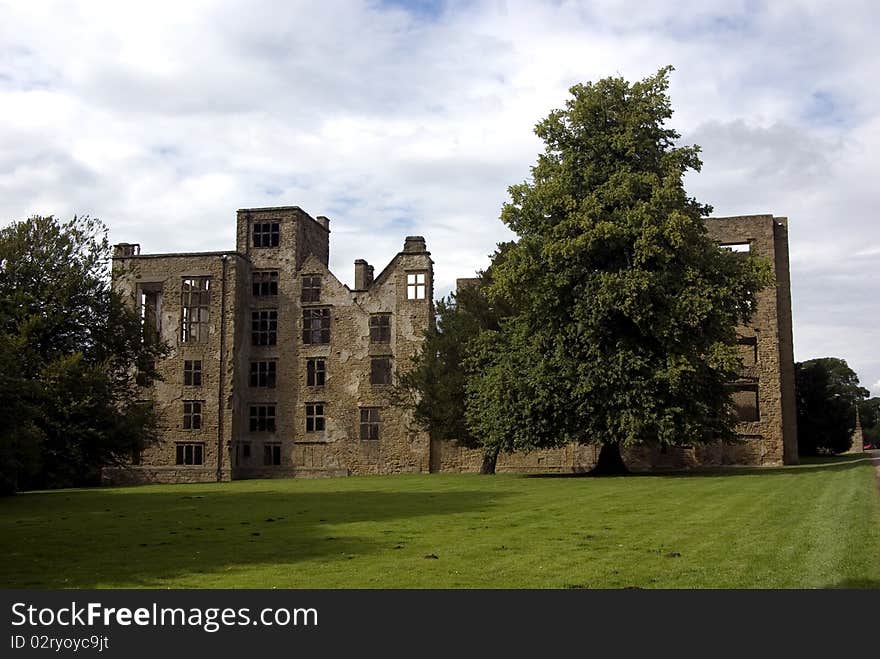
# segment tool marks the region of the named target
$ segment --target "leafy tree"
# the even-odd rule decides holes
[[[806,455],[813,455],[825,453],[841,453],[850,449],[856,422],[856,410],[870,392],[860,386],[858,376],[843,359],[827,357],[795,363],[799,453]],[[865,406],[869,423],[873,420],[871,406]]]
[[[411,369],[400,376],[392,397],[396,404],[410,410],[417,425],[428,431],[434,440],[456,440],[459,444],[469,448],[483,448],[483,441],[471,432],[465,420],[466,388],[468,380],[475,376],[471,364],[472,351],[483,331],[500,329],[501,318],[511,313],[507,306],[493,304],[486,295],[486,287],[491,281],[491,267],[486,271],[480,272],[474,280],[436,303],[437,324],[427,331],[421,351],[413,360]],[[494,474],[500,447],[492,445],[485,449],[481,473]],[[510,243],[500,244],[492,258],[494,262],[500,262]]]
[[[862,428],[865,445],[869,445],[874,448],[880,448],[880,397],[873,397],[859,402],[858,406],[860,421]]]
[[[67,222],[36,216],[0,229],[0,403],[6,414],[0,426],[0,480],[7,492],[17,487],[55,487],[95,483],[102,465],[125,459],[152,439],[153,418],[151,408],[140,401],[136,377],[147,383],[156,376],[152,363],[165,353],[165,347],[145,339],[139,318],[110,287],[110,248],[105,227],[97,220],[82,216]]]
[[[482,332],[474,349],[473,376],[467,384],[467,423],[471,433],[488,446],[507,451],[559,446],[571,441],[602,444],[597,472],[625,470],[620,447],[645,442],[674,445],[733,438],[734,414],[726,385],[739,371],[735,327],[754,313],[757,292],[771,281],[769,264],[752,256],[722,250],[709,238],[704,219],[712,209],[685,194],[683,173],[701,168],[698,146],[674,146],[679,134],[665,125],[672,113],[667,91],[670,66],[650,78],[631,84],[618,77],[573,86],[565,108],[552,111],[535,129],[546,146],[532,170],[531,180],[508,188],[511,198],[502,211],[501,220],[520,237],[499,263],[493,264],[493,280],[486,291],[491,301],[517,311],[499,329]]]

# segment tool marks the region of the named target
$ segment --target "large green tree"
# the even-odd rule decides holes
[[[880,448],[880,397],[873,397],[864,400],[859,403],[858,407],[865,445],[874,448]]]
[[[490,299],[517,311],[495,331],[483,331],[473,354],[473,376],[467,383],[467,421],[470,431],[487,445],[506,451],[558,446],[571,441],[602,444],[597,471],[624,470],[620,447],[645,442],[678,445],[733,438],[734,414],[726,386],[739,370],[735,326],[753,315],[758,291],[771,281],[769,264],[750,255],[723,250],[708,236],[705,220],[712,209],[687,195],[682,181],[686,171],[701,169],[697,146],[676,146],[679,134],[665,125],[672,112],[667,90],[670,66],[650,77],[632,84],[618,77],[573,86],[565,107],[551,112],[535,129],[546,148],[531,171],[531,180],[512,186],[501,219],[520,238],[493,267],[493,280],[487,291]]]
[[[166,349],[154,341],[145,340],[140,318],[110,287],[110,248],[106,229],[98,220],[80,216],[64,223],[50,216],[15,222],[0,231],[0,406],[5,411],[0,426],[0,485],[6,493],[20,487],[53,487],[96,483],[101,466],[125,459],[151,441],[154,421],[150,406],[141,401],[138,381],[146,383],[156,376],[152,364]]]
[[[871,393],[859,385],[859,377],[842,358],[826,357],[795,363],[798,430],[798,452],[803,455],[813,455],[827,453],[841,453],[851,449],[852,436],[856,423],[856,409],[864,407],[869,427],[873,427],[874,420],[871,407],[866,405],[860,405]]]

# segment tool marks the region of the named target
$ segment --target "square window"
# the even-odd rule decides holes
[[[310,403],[306,405],[306,432],[317,432],[324,431],[325,429],[324,403]]]
[[[373,385],[388,385],[392,384],[392,375],[391,358],[387,357],[375,357],[371,359],[370,383]]]
[[[306,372],[307,386],[316,387],[321,387],[325,386],[326,378],[326,361],[322,358],[311,358],[307,360],[307,367]]]
[[[280,226],[278,222],[259,222],[253,224],[253,246],[259,248],[266,248],[275,247],[279,246]]]
[[[380,418],[380,409],[375,407],[367,408],[360,408],[360,440],[379,440]]]
[[[391,337],[391,314],[385,313],[372,315],[369,320],[370,340],[371,343],[390,343]]]
[[[250,363],[250,378],[249,383],[251,387],[276,388],[276,370],[277,366],[275,361],[259,361]]]
[[[302,279],[302,285],[301,302],[320,302],[321,284],[321,278],[318,276],[311,276],[304,276]]]
[[[277,296],[278,292],[278,281],[279,275],[278,271],[257,271],[252,273],[252,292],[255,297],[266,297]]]
[[[303,310],[303,344],[326,344],[330,343],[330,308],[311,308]]]
[[[407,276],[407,299],[412,300],[422,300],[426,298],[426,273],[409,273]]]
[[[275,404],[269,405],[251,405],[249,412],[249,428],[251,432],[275,432],[276,427]]]
[[[178,443],[176,446],[176,465],[202,465],[204,462],[204,443]]]
[[[252,311],[252,345],[259,346],[267,346],[276,345],[277,337],[277,310],[272,309],[268,310]]]
[[[202,384],[202,364],[201,360],[184,360],[184,385],[189,386],[200,387]]]
[[[183,408],[184,413],[183,418],[183,428],[190,430],[197,430],[202,428],[202,401],[183,401]]]

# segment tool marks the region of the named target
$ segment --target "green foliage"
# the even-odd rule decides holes
[[[704,219],[712,209],[687,196],[683,186],[683,173],[701,167],[697,146],[674,146],[679,134],[664,125],[672,112],[667,92],[669,67],[633,85],[617,77],[573,87],[565,108],[553,111],[535,129],[547,146],[532,169],[532,180],[511,187],[501,218],[520,238],[493,267],[493,280],[487,290],[490,301],[517,310],[498,330],[482,332],[475,348],[467,390],[467,421],[472,434],[504,451],[556,446],[572,441],[617,445],[644,442],[681,444],[733,438],[734,417],[726,386],[739,370],[735,328],[755,311],[757,292],[772,281],[769,264],[757,258],[720,249],[708,236]]]
[[[880,397],[873,397],[859,402],[858,407],[865,445],[869,445],[873,448],[880,448]]]
[[[868,423],[876,422],[872,405],[864,405],[863,400],[871,393],[860,386],[858,376],[843,359],[828,357],[795,363],[797,398],[798,437],[799,454],[807,455],[830,453],[840,453],[849,450],[852,444],[852,436],[856,423],[856,408],[865,409]]]
[[[140,319],[109,286],[110,249],[106,229],[99,221],[83,216],[64,223],[52,217],[34,217],[22,222],[16,222],[0,231],[0,404],[7,413],[0,426],[0,478],[6,492],[19,487],[51,487],[95,483],[100,466],[129,456],[152,439],[153,416],[149,407],[139,401],[136,373],[147,383],[156,376],[151,363],[166,352],[164,346],[144,340]]]
[[[436,439],[456,440],[463,445],[473,448],[483,445],[481,439],[471,433],[464,416],[467,380],[474,375],[471,363],[471,356],[483,331],[500,329],[501,318],[511,313],[506,306],[493,304],[487,297],[485,291],[492,278],[491,267],[486,271],[480,272],[475,281],[436,303],[436,325],[427,331],[421,352],[414,358],[410,369],[400,375],[393,396],[395,403],[410,410],[417,425],[426,430]],[[499,262],[510,245],[501,243],[493,257],[493,262]]]

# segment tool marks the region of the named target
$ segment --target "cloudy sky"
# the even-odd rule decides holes
[[[113,241],[140,242],[145,252],[233,249],[236,208],[292,204],[332,218],[331,266],[344,282],[352,283],[354,258],[365,258],[380,269],[401,247],[405,234],[425,234],[436,265],[437,295],[447,293],[458,278],[485,266],[496,242],[511,237],[497,218],[509,185],[526,179],[542,145],[531,131],[539,119],[564,103],[569,85],[614,74],[637,80],[668,64],[675,65],[670,92],[675,112],[671,125],[703,148],[704,170],[687,178],[688,191],[715,208],[715,215],[766,213],[789,217],[796,360],[828,355],[844,357],[876,395],[880,395],[880,306],[876,286],[880,261],[880,227],[875,216],[880,167],[879,4],[875,2],[770,2],[683,0],[672,2],[353,1],[290,2],[187,0],[171,2],[54,2],[0,0],[0,223],[37,214],[91,214],[108,223]]]

